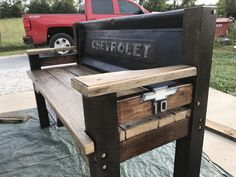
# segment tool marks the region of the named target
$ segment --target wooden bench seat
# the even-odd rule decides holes
[[[28,71],[28,74],[34,83],[35,89],[41,93],[45,97],[47,101],[56,113],[58,117],[62,122],[65,127],[70,131],[75,141],[85,155],[91,154],[95,151],[93,142],[85,132],[84,114],[83,111],[82,95],[71,87],[71,79],[80,76],[92,75],[98,73],[98,72],[90,69],[84,66],[78,65],[73,66],[61,67],[32,71]],[[179,121],[190,117],[186,114],[189,114],[187,110],[183,109],[184,110],[174,110],[167,114],[156,116],[149,113],[149,116],[142,119],[135,119],[138,116],[134,116],[134,120],[129,120],[124,122],[120,118],[121,121],[118,128],[120,137],[120,141],[124,141],[128,139],[146,132],[160,128],[165,125],[177,122],[177,126]],[[123,104],[127,105],[126,100],[125,98],[123,102],[117,98],[120,106],[117,111],[118,115],[122,116],[124,111]],[[141,89],[136,89],[125,92],[118,93],[116,97],[121,97],[128,94],[137,93],[143,90]],[[191,102],[191,98],[189,101],[185,101],[184,104],[187,104]],[[133,97],[136,98],[137,96]]]
[[[50,126],[46,103],[48,103],[54,111],[58,119],[68,130],[74,139],[77,146],[81,151],[88,163],[91,177],[120,177],[120,162],[124,161],[170,142],[176,140],[176,145],[174,177],[195,177],[199,176],[206,111],[215,21],[215,11],[209,7],[193,8],[161,13],[78,23],[73,25],[76,47],[57,49],[48,49],[32,50],[28,52],[31,71],[27,72],[33,81],[41,128],[45,128]],[[49,57],[47,53],[69,50],[73,51],[77,50],[77,54],[56,55]]]

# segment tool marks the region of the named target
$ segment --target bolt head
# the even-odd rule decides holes
[[[105,170],[107,169],[107,165],[105,163],[102,167],[102,170],[106,171]]]
[[[197,101],[197,106],[200,106],[200,101]]]
[[[103,158],[101,159],[105,159],[107,156],[107,154],[106,153],[102,153],[101,157]]]
[[[200,125],[198,128],[199,131],[202,130],[202,126]]]

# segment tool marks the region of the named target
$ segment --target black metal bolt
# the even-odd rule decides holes
[[[200,106],[200,101],[197,101],[197,106]]]
[[[103,169],[104,171],[107,169],[107,165],[103,165],[102,167],[102,171]]]
[[[202,117],[201,119],[200,117],[199,122],[202,123],[203,121]]]
[[[101,157],[103,158],[101,159],[105,159],[107,156],[107,154],[106,153],[102,153]]]
[[[198,128],[199,131],[202,130],[202,126],[200,125]]]

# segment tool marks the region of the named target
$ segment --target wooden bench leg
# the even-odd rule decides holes
[[[95,144],[95,153],[91,154],[89,158],[90,173],[91,177],[119,177],[120,175],[119,145],[118,122],[117,115],[116,98],[116,94],[110,94],[108,95],[89,98],[83,97],[83,101],[85,120],[86,132],[91,138]]]
[[[176,146],[175,165],[174,177],[199,177],[201,163],[201,159],[203,142],[207,103],[209,84],[211,64],[212,53],[215,28],[215,21],[216,17],[214,8],[208,7],[202,7],[200,8],[194,8],[186,9],[184,14],[183,25],[183,54],[182,63],[185,64],[197,67],[197,77],[191,81],[194,85],[194,89],[192,107],[189,135],[181,139],[177,140]]]
[[[64,125],[61,120],[57,117],[57,126],[59,127],[63,127]]]
[[[37,92],[34,90],[37,106],[39,118],[41,128],[45,128],[50,126],[49,120],[48,113],[46,106],[45,100],[42,94]]]
[[[201,164],[202,151],[203,139],[203,135],[202,132],[200,136],[196,135],[188,136],[181,139],[177,140],[176,145],[175,164],[174,173],[174,177],[199,177]]]

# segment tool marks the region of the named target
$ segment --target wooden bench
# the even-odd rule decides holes
[[[119,167],[121,162],[141,154],[177,139],[174,177],[195,177],[199,176],[206,110],[210,71],[215,21],[215,15],[213,9],[208,7],[195,8],[162,13],[87,22],[73,25],[78,46],[64,49],[51,49],[29,50],[28,53],[31,70],[27,72],[33,82],[41,127],[44,128],[50,126],[46,101],[57,115],[58,125],[63,124],[71,134],[78,148],[82,153],[90,168],[90,176],[95,177],[113,177],[120,176]],[[74,50],[78,50],[77,54],[47,57],[44,54],[61,50]]]

